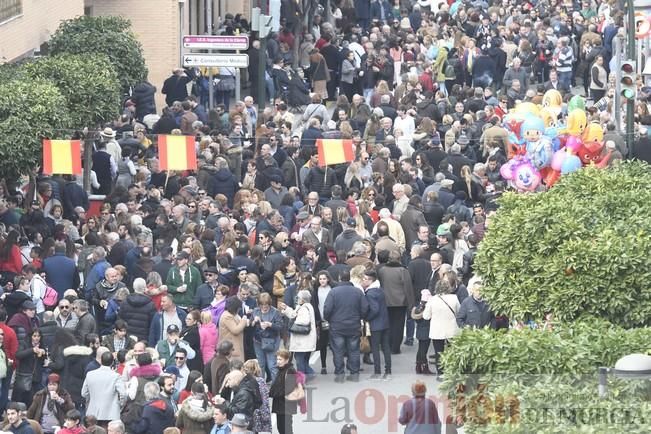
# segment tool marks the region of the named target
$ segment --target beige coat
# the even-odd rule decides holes
[[[423,312],[423,320],[430,320],[430,328],[429,335],[430,339],[444,340],[452,338],[458,334],[460,330],[457,324],[456,317],[460,307],[460,304],[455,294],[444,294],[432,296],[427,303]]]
[[[305,303],[294,309],[287,307],[282,313],[290,319],[296,317],[296,323],[302,325],[310,324],[310,333],[306,335],[296,334],[290,332],[290,339],[289,350],[292,352],[308,352],[315,351],[317,339],[315,318],[314,307],[309,303]]]
[[[241,318],[239,315],[233,315],[227,311],[224,311],[219,322],[219,342],[227,340],[233,344],[233,351],[231,359],[239,359],[244,361],[244,354],[243,333],[246,326],[246,320]]]

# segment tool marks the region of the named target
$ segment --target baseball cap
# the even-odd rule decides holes
[[[174,375],[178,378],[183,378],[183,376],[181,374],[179,369],[175,366],[169,366],[165,368],[164,373],[168,374],[172,374]]]
[[[245,415],[241,413],[238,413],[234,414],[230,422],[232,426],[245,428],[248,427],[248,421],[246,415]]]
[[[168,334],[173,333],[180,333],[180,331],[179,327],[175,324],[172,324],[168,326],[166,330]]]
[[[188,252],[184,251],[181,251],[177,254],[176,258],[179,259],[188,259],[190,258],[190,254]]]

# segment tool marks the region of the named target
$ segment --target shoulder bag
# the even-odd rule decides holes
[[[456,319],[456,313],[452,307],[444,300],[440,294],[438,294],[437,297],[439,297],[442,302],[446,305],[454,316]]]
[[[292,333],[302,335],[306,335],[310,334],[311,330],[311,322],[306,325],[300,324],[296,324],[296,320],[298,316],[298,311],[300,310],[300,306],[296,311],[296,316],[290,320],[289,327],[289,331]]]

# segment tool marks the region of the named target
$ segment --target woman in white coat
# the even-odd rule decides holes
[[[311,293],[307,290],[300,290],[297,295],[297,301],[295,310],[289,307],[283,303],[279,301],[278,306],[281,313],[291,319],[295,318],[294,324],[304,326],[309,325],[309,333],[305,334],[301,334],[290,331],[290,338],[289,349],[294,355],[296,361],[297,369],[305,374],[308,379],[315,377],[315,371],[310,367],[309,362],[311,353],[316,350],[317,335],[314,309],[311,303]]]
[[[436,295],[431,297],[428,301],[423,312],[423,319],[430,320],[430,325],[429,336],[432,340],[435,351],[435,359],[437,374],[441,376],[442,372],[440,365],[440,356],[444,350],[448,340],[459,334],[460,330],[457,324],[456,317],[460,307],[460,304],[456,295],[452,293],[452,288],[450,284],[446,279],[438,281],[435,287],[435,291]]]

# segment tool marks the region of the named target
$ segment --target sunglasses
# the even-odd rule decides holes
[[[70,309],[70,306],[59,306],[59,309]]]
[[[176,360],[185,360],[185,357],[175,357]]]

